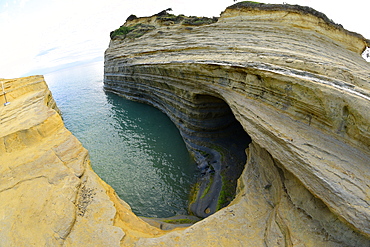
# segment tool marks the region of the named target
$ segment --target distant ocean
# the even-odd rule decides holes
[[[178,130],[165,114],[153,107],[124,99],[114,94],[105,92],[103,88],[103,62],[96,62],[49,73],[44,76],[62,113],[66,127],[76,136],[89,151],[93,169],[105,181],[115,189],[120,198],[129,203],[135,213],[142,216],[155,217],[169,217],[175,215],[187,213],[188,195],[191,186],[196,180],[196,166],[194,161],[190,156],[180,135]]]

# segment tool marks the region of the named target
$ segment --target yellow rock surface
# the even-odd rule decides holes
[[[141,221],[133,214],[128,206],[114,206],[120,202],[111,187],[106,184],[92,171],[87,151],[75,137],[65,128],[61,117],[49,90],[42,76],[34,76],[19,79],[3,80],[7,98],[11,103],[5,107],[1,101],[0,112],[0,179],[0,246],[119,246],[122,238],[125,234],[121,228],[113,225],[128,226],[129,222],[120,223],[122,217],[126,221],[135,220],[144,225],[140,231],[129,230],[126,235],[134,237],[142,232],[146,236],[150,236],[151,227]],[[160,232],[155,228],[155,233]]]
[[[157,26],[154,30],[134,39],[113,39],[106,53],[105,80],[110,89],[123,94],[124,82],[131,81],[139,89],[161,97],[165,103],[183,106],[183,112],[200,95],[210,95],[226,102],[253,142],[247,150],[248,160],[238,184],[237,196],[231,204],[205,219],[187,228],[166,231],[150,226],[132,213],[129,206],[117,197],[113,189],[99,178],[91,168],[88,153],[81,144],[64,126],[61,116],[42,76],[6,80],[2,78],[10,105],[4,106],[4,97],[0,95],[0,246],[225,246],[370,246],[370,134],[370,116],[368,112],[370,101],[370,65],[361,58],[360,53],[369,44],[361,37],[332,27],[316,16],[287,10],[262,11],[257,9],[232,8],[225,11],[217,23],[189,28],[177,24],[165,26],[157,23],[155,17],[131,21],[137,23],[142,20]]]
[[[244,7],[240,4],[225,10],[216,23],[198,26],[167,21],[165,16],[154,16],[126,21],[125,26],[135,26],[138,22],[156,27],[139,37],[117,37],[112,39],[105,56],[105,88],[125,97],[155,105],[168,114],[186,134],[191,133],[191,125],[184,126],[187,122],[194,123],[201,117],[192,111],[199,98],[205,95],[225,101],[253,141],[248,153],[248,162],[239,183],[239,192],[233,204],[185,230],[173,232],[157,238],[140,239],[136,246],[370,246],[370,115],[368,111],[370,104],[370,65],[360,56],[370,42],[358,34],[347,31],[311,9],[286,5],[257,5]]]

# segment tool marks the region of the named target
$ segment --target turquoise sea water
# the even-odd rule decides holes
[[[194,161],[190,156],[180,135],[178,130],[166,115],[154,107],[124,99],[114,94],[105,92],[103,88],[103,62],[100,62],[61,70],[44,76],[62,113],[66,127],[76,136],[89,151],[93,168],[99,176],[114,188],[121,199],[129,203],[135,213],[142,216],[159,217],[168,217],[179,214],[187,214],[188,195],[191,186],[196,180],[196,166]]]

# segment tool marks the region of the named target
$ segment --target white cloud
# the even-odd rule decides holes
[[[139,16],[148,16],[172,7],[174,14],[179,14],[203,16],[218,16],[228,6],[235,3],[230,0],[217,1],[211,0],[159,0],[154,2],[149,0],[136,1],[132,0],[45,0],[20,0],[18,1],[6,1],[0,11],[0,77],[18,77],[30,71],[48,67],[57,66],[71,62],[91,59],[97,56],[102,56],[109,43],[109,33],[124,23],[125,19],[131,14]],[[342,24],[347,29],[361,33],[366,37],[370,39],[370,29],[367,24],[367,12],[370,8],[370,1],[352,0],[350,4],[346,2],[314,0],[300,0],[292,1],[286,0],[285,2],[293,4],[308,5],[324,13],[336,22]],[[270,0],[265,2],[276,3],[282,3],[283,1]],[[42,51],[48,51],[40,57]]]
[[[25,8],[26,3],[30,1],[28,0],[21,0],[19,4],[19,6],[23,8],[24,6]]]

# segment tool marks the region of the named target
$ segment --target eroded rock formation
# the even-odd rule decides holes
[[[153,104],[167,113],[180,129],[188,146],[205,165],[205,176],[225,176],[227,165],[232,166],[232,157],[246,146],[247,160],[237,184],[237,194],[231,204],[190,227],[166,231],[150,226],[132,213],[129,206],[118,198],[112,188],[101,180],[91,169],[87,152],[73,135],[65,128],[52,96],[41,76],[3,81],[9,105],[4,106],[4,96],[0,95],[0,246],[370,246],[370,166],[370,116],[368,112],[370,100],[370,65],[359,55],[370,43],[359,35],[348,32],[311,9],[281,5],[263,5],[238,4],[225,10],[217,22],[213,21],[162,15],[158,22],[157,16],[142,18],[132,18],[124,25],[139,28],[135,34],[114,37],[106,53],[105,72],[106,88],[127,97]],[[207,169],[218,164],[224,168],[222,173]],[[232,126],[241,126],[236,135]],[[235,182],[221,180],[222,185]],[[204,208],[205,213],[214,208]],[[235,138],[242,135],[247,138]]]
[[[129,240],[133,236],[154,236],[160,232],[155,229],[152,235],[149,226],[136,217],[131,211],[129,206],[116,197],[115,192],[92,171],[87,151],[75,137],[65,128],[58,109],[42,76],[35,76],[17,79],[2,80],[9,105],[4,106],[4,96],[0,95],[0,180],[0,246],[119,246],[122,238],[126,234]],[[136,222],[134,226],[130,226],[130,221]],[[124,215],[125,223],[121,221]],[[120,223],[120,227],[114,226]]]
[[[236,198],[232,204],[182,232],[173,232],[156,239],[140,239],[138,245],[196,246],[200,245],[250,246],[297,245],[302,244],[314,246],[365,246],[370,244],[369,180],[370,176],[370,116],[367,112],[370,104],[370,65],[360,56],[370,42],[358,34],[353,33],[332,22],[324,15],[310,8],[298,6],[240,3],[227,8],[216,23],[201,25],[190,25],[169,14],[142,18],[130,18],[123,27],[138,29],[133,37],[127,34],[113,37],[105,55],[105,85],[106,89],[128,98],[151,104],[166,112],[178,127],[190,150],[194,152],[200,166],[213,167],[212,159],[221,164],[221,171],[226,168],[216,155],[220,154],[228,163],[234,155],[212,145],[219,143],[227,136],[213,135],[227,129],[227,120],[233,122],[230,117],[222,119],[226,104],[252,141],[247,153],[248,161],[240,179]],[[232,152],[248,144],[248,137],[237,143],[224,145]],[[213,207],[201,207],[205,214],[213,211]],[[221,181],[223,186],[233,179]],[[205,194],[204,189],[199,198]]]

